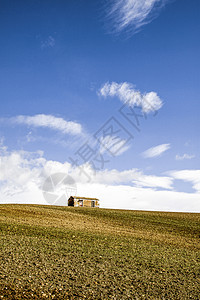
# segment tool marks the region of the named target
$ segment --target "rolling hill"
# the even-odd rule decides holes
[[[199,299],[200,275],[200,214],[117,210],[106,209],[29,205],[10,205],[0,205],[0,299],[151,299]]]

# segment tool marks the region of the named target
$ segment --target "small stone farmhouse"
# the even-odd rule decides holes
[[[71,196],[68,200],[68,206],[81,207],[99,207],[99,199],[95,198],[90,198],[74,196]]]

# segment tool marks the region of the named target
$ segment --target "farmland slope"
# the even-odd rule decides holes
[[[199,299],[200,273],[200,214],[116,210],[30,205],[0,205],[0,299],[136,299]]]

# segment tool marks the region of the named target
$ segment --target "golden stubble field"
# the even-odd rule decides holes
[[[200,214],[135,211],[100,209],[30,205],[0,205],[0,299],[151,299],[199,299],[200,279]]]

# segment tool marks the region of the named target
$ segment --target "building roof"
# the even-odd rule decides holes
[[[99,199],[95,198],[83,197],[75,196],[71,196],[76,199],[90,200],[98,200],[99,202]]]

